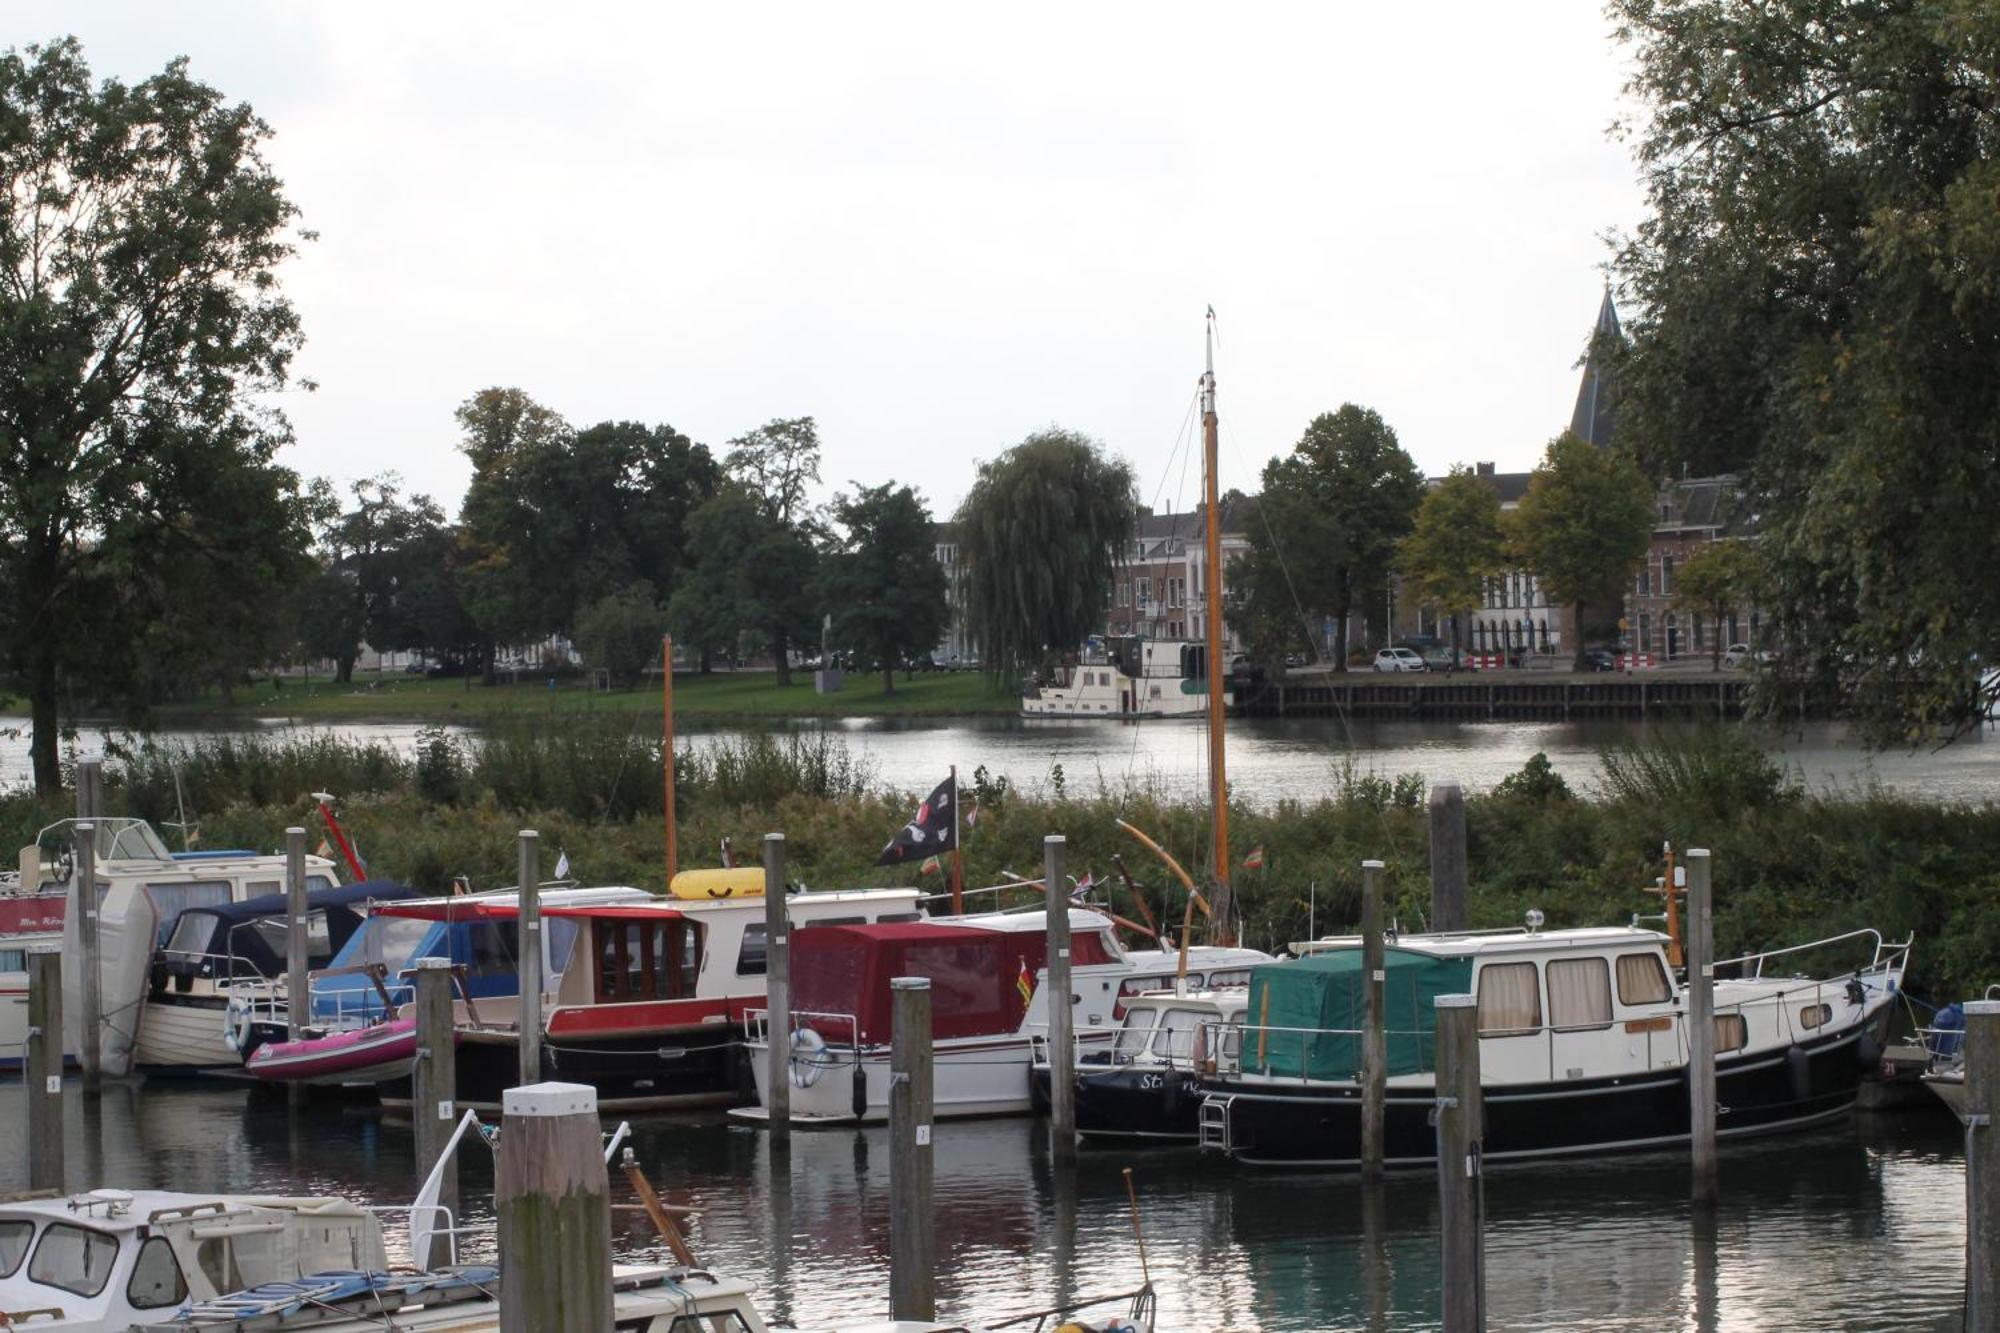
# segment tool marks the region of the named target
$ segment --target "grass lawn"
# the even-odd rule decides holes
[[[531,712],[657,713],[663,704],[657,679],[639,688],[592,692],[584,679],[559,679],[552,690],[544,676],[484,688],[474,679],[427,679],[389,673],[380,676],[358,673],[351,685],[337,686],[328,679],[286,678],[275,691],[267,684],[237,690],[233,705],[216,695],[161,708],[162,719],[177,721],[236,716],[279,716],[313,720],[426,720],[475,722],[484,717]],[[1005,688],[993,690],[979,672],[921,673],[896,679],[894,693],[884,693],[879,675],[848,676],[844,690],[826,697],[814,693],[811,672],[795,672],[791,686],[779,689],[773,671],[740,671],[675,675],[674,705],[676,717],[726,719],[873,716],[954,716],[976,714],[1010,714],[1019,710],[1019,693]]]

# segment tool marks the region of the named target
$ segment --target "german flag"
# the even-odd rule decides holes
[[[924,861],[920,867],[920,873],[926,875],[937,873],[941,870],[941,862],[937,856],[931,856]]]
[[[1265,865],[1265,849],[1260,845],[1251,850],[1242,863],[1242,868],[1249,870],[1261,870]]]
[[[1021,964],[1016,980],[1015,985],[1024,1007],[1030,1003],[1034,989],[1034,980],[1033,976],[1024,958]]]

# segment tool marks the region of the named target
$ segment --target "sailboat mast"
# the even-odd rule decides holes
[[[1208,310],[1205,334],[1205,372],[1200,385],[1204,451],[1205,604],[1209,765],[1210,769],[1214,874],[1212,941],[1231,946],[1236,942],[1230,868],[1225,747],[1224,682],[1227,668],[1223,658],[1220,541],[1220,513],[1218,493],[1218,425],[1213,364],[1213,307]]]

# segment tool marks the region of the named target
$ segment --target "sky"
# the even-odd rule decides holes
[[[1145,505],[1183,510],[1199,498],[1188,433],[1209,305],[1216,311],[1222,486],[1254,489],[1263,461],[1289,450],[1313,415],[1352,401],[1378,410],[1426,473],[1480,460],[1525,471],[1568,420],[1602,289],[1607,236],[1640,221],[1643,195],[1627,147],[1609,137],[1629,64],[1593,0],[1480,3],[853,5],[222,3],[15,0],[0,16],[0,46],[77,35],[96,74],[136,81],[184,54],[195,76],[255,108],[274,130],[265,152],[313,232],[280,276],[308,337],[295,369],[319,387],[282,396],[297,437],[285,460],[303,474],[346,482],[392,470],[455,513],[469,476],[452,410],[482,387],[517,385],[579,427],[610,419],[665,423],[714,448],[774,417],[814,416],[823,446],[823,495],[856,484],[913,484],[942,518],[963,498],[980,462],[1050,424],[1088,433],[1133,466]]]

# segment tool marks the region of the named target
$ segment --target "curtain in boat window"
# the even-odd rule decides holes
[[[1611,997],[1609,969],[1604,958],[1553,959],[1546,968],[1551,1026],[1559,1030],[1602,1027],[1611,1023]]]
[[[1618,996],[1621,1003],[1627,1006],[1664,1002],[1670,999],[1670,987],[1659,957],[1651,953],[1621,954],[1616,961]]]
[[[231,886],[226,880],[225,881],[149,883],[144,888],[154,905],[159,926],[159,944],[163,945],[170,936],[181,912],[187,908],[225,904],[231,901]]]
[[[1539,1031],[1543,1025],[1536,965],[1531,962],[1487,965],[1478,975],[1477,1020],[1481,1035],[1513,1035]]]

